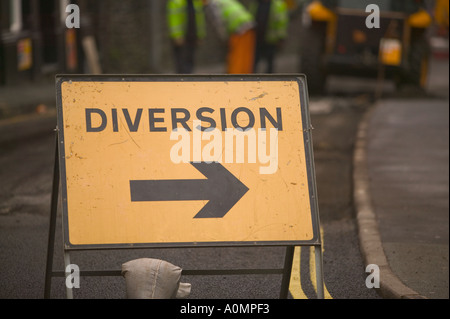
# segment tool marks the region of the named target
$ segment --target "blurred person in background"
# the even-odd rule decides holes
[[[257,72],[259,62],[264,59],[267,65],[266,69],[266,73],[274,73],[274,61],[276,53],[282,46],[283,43],[287,36],[288,20],[288,8],[284,0],[255,0],[252,4],[251,11],[254,15],[256,24],[256,42],[254,66],[254,72]]]
[[[167,17],[170,39],[171,37],[174,53],[176,72],[180,74],[188,74],[193,72],[194,64],[195,51],[200,41],[205,37],[206,33],[205,19],[202,0],[168,0],[167,5]]]
[[[232,74],[246,74],[253,73],[255,40],[255,25],[253,17],[249,11],[237,0],[203,0],[205,5],[206,14],[215,28],[220,38],[228,42],[227,65],[227,73]]]

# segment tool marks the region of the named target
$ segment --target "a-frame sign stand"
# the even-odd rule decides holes
[[[56,157],[54,172],[49,223],[48,242],[46,262],[44,299],[51,299],[51,286],[53,277],[66,277],[71,274],[67,273],[63,270],[55,271],[53,267],[56,228],[57,224],[57,212],[59,193],[59,165]],[[273,275],[282,274],[282,278],[279,299],[288,299],[291,272],[295,246],[286,246],[286,250],[284,263],[284,267],[280,269],[245,269],[211,270],[183,270],[182,275],[239,275],[262,274]],[[315,246],[315,255],[316,275],[317,297],[324,300],[324,286],[322,265],[323,265],[322,247],[320,243]],[[121,276],[121,270],[81,270],[79,276]],[[65,270],[70,264],[70,251],[64,249],[64,260]],[[66,288],[66,295],[67,299],[73,299],[73,288]]]
[[[51,294],[52,277],[66,277],[70,275],[63,270],[57,271],[53,270],[53,261],[57,220],[58,204],[61,198],[63,207],[62,218],[62,223],[64,242],[64,258],[65,270],[71,264],[70,257],[70,251],[114,249],[159,248],[204,247],[232,247],[255,246],[259,247],[282,246],[286,248],[283,268],[241,269],[201,269],[183,270],[182,275],[224,275],[275,274],[282,275],[280,298],[288,298],[290,280],[295,246],[315,246],[315,254],[317,297],[323,299],[324,293],[322,249],[318,213],[317,193],[315,183],[315,176],[312,151],[312,139],[309,119],[308,100],[306,86],[306,79],[301,75],[288,75],[284,76],[205,76],[185,76],[181,77],[173,76],[91,76],[87,77],[81,76],[63,76],[57,77],[57,95],[58,125],[56,131],[56,145],[49,227],[44,298],[50,298]],[[80,244],[73,244],[69,233],[71,227],[78,227],[68,223],[68,210],[76,210],[67,203],[72,194],[68,194],[67,182],[68,166],[73,170],[77,166],[71,166],[73,161],[72,154],[67,154],[67,145],[74,145],[73,135],[79,136],[80,132],[72,132],[67,128],[78,126],[64,122],[69,119],[76,121],[78,116],[89,125],[98,131],[99,126],[88,121],[88,112],[82,109],[80,114],[70,112],[80,109],[80,105],[76,105],[75,101],[79,99],[83,101],[82,93],[90,90],[92,84],[95,96],[87,96],[83,103],[89,100],[101,98],[110,96],[102,94],[96,85],[103,85],[103,89],[110,89],[115,92],[120,91],[125,83],[128,88],[138,85],[137,90],[142,90],[144,84],[145,90],[152,89],[156,84],[156,90],[169,86],[168,90],[174,94],[174,90],[180,90],[181,93],[186,92],[184,86],[188,86],[189,91],[199,83],[217,84],[220,89],[226,89],[231,84],[241,86],[251,86],[250,92],[256,91],[255,98],[247,100],[253,101],[275,92],[279,93],[284,87],[291,86],[299,96],[300,102],[294,106],[301,107],[302,126],[300,136],[305,145],[300,147],[304,154],[307,167],[303,173],[305,181],[299,181],[309,186],[305,196],[307,200],[303,203],[311,212],[306,216],[311,225],[305,229],[311,229],[311,239],[292,239],[275,241],[264,239],[259,242],[255,240],[245,242],[226,239],[218,242],[191,243],[187,240],[183,242],[146,244],[146,240],[119,245],[104,243],[95,243],[83,242],[84,238],[75,238]],[[283,116],[283,129],[281,127],[281,108],[273,109],[268,108],[259,109],[261,116],[266,115],[266,120],[278,125],[278,140],[287,139],[281,131],[289,126],[290,122],[284,119],[295,117],[289,113]],[[114,269],[112,270],[80,270],[80,276],[121,276],[121,270]],[[133,110],[132,106],[128,106],[128,110],[124,112],[126,123],[137,131],[135,124],[139,124],[137,114],[143,110]],[[209,174],[221,174],[225,171],[229,172],[221,165],[207,166],[208,170],[213,170],[213,172],[201,172],[209,179]],[[248,114],[250,119],[255,112],[252,108],[254,104],[248,103],[247,107],[242,107],[238,110]],[[172,180],[157,180],[150,182],[150,186],[167,184],[174,185]],[[149,113],[156,122],[163,122],[163,118],[156,118],[155,113],[149,109]],[[298,180],[296,179],[290,183],[286,192],[290,192],[294,189],[292,185],[297,185]],[[62,94],[67,100],[73,101],[74,105],[63,105]],[[72,288],[66,288],[67,298],[73,298]],[[230,122],[237,123],[237,111],[235,110]],[[104,105],[114,105],[107,97]],[[295,222],[289,228],[298,227],[304,227]],[[87,133],[86,138],[82,137],[84,141],[88,140],[93,134]],[[189,179],[183,179],[178,184],[185,185]],[[207,188],[215,187],[215,184],[205,183]],[[290,109],[289,104],[293,101],[286,101],[286,110]],[[257,90],[260,86],[264,86],[259,96]],[[208,96],[205,90],[201,89],[204,98]],[[136,114],[134,121],[130,119],[130,114]],[[130,176],[129,185],[136,179]],[[225,114],[225,109],[220,109],[220,115]],[[291,149],[287,149],[288,156],[293,153]],[[203,170],[205,166],[197,165],[199,170]],[[117,132],[118,128],[113,124],[113,131]],[[112,114],[117,116],[117,110],[112,110]],[[202,118],[206,121],[212,123],[211,119]],[[298,110],[294,112],[296,116],[300,116]],[[288,158],[287,165],[291,163],[292,159]],[[277,115],[276,120],[269,113]],[[142,105],[142,101],[138,101],[136,105]],[[227,175],[226,180],[234,180]],[[133,202],[133,189],[131,189],[131,196]],[[247,196],[260,196],[255,193]],[[197,197],[187,198],[195,201]],[[157,112],[164,113],[159,107]],[[102,110],[97,112],[103,117]],[[215,92],[213,98],[219,98]],[[293,136],[297,142],[299,136]],[[201,181],[194,185],[203,185]],[[280,149],[285,146],[280,142]],[[276,88],[270,87],[273,82]],[[127,98],[134,96],[132,92]],[[146,234],[142,234],[143,238],[147,238]],[[187,122],[178,121],[183,125]],[[247,188],[252,190],[252,184]],[[222,238],[228,238],[226,233]],[[292,147],[291,139],[288,144]],[[281,195],[276,195],[277,199],[285,193]],[[263,205],[270,206],[270,202]],[[209,108],[210,113],[215,111]],[[227,122],[221,119],[222,124]],[[237,91],[235,87],[231,92]],[[146,197],[144,201],[151,200]],[[134,138],[133,143],[138,143]],[[73,100],[71,94],[75,94]],[[261,127],[265,123],[261,121]],[[242,202],[246,201],[238,197]],[[144,184],[149,182],[145,179]],[[77,186],[71,185],[72,189]],[[61,186],[62,195],[59,190]],[[149,142],[154,143],[155,139]],[[92,209],[90,206],[85,209]],[[184,196],[181,200],[186,200]],[[298,203],[297,198],[294,203]],[[198,196],[197,192],[194,196]],[[263,214],[261,218],[265,218]]]

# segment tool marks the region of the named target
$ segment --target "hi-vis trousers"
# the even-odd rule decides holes
[[[253,72],[254,59],[255,45],[255,32],[253,28],[241,34],[232,34],[229,39],[229,44],[227,60],[227,74],[247,74]]]

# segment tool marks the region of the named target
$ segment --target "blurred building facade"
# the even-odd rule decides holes
[[[129,1],[117,0],[0,0],[0,86],[17,85],[27,82],[38,81],[44,77],[51,77],[58,73],[93,73],[89,61],[93,57],[88,54],[94,50],[98,59],[99,67],[103,73],[123,73],[132,74],[169,73],[174,71],[172,52],[168,35],[166,16],[166,0],[133,0]],[[220,40],[211,26],[207,26],[207,37],[200,46],[196,57],[198,66],[224,62],[226,55],[226,44]],[[298,13],[291,21],[290,36],[284,51],[296,52],[298,48],[297,36],[300,26]],[[80,14],[80,28],[67,28],[65,19],[72,13],[65,10],[69,4],[77,4]],[[252,0],[240,0],[247,7]],[[86,38],[91,40],[88,45]]]
[[[81,60],[79,41],[79,29],[70,29],[65,27],[65,8],[71,2],[56,0],[1,0],[0,5],[0,85],[14,85],[26,82],[39,80],[44,75],[59,72],[80,72]]]

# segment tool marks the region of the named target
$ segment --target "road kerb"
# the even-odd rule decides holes
[[[365,261],[365,265],[374,264],[378,265],[380,272],[380,288],[376,288],[381,297],[388,299],[426,299],[426,298],[407,286],[395,275],[390,267],[383,248],[376,215],[373,209],[369,186],[367,160],[367,138],[369,122],[372,114],[377,105],[376,104],[366,111],[361,121],[358,128],[353,158],[353,178],[354,186],[353,195],[356,212],[359,238],[361,252]]]

